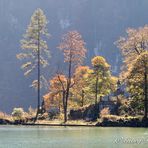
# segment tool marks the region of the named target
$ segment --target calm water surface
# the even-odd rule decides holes
[[[13,126],[0,126],[0,148],[148,148],[148,129],[146,128],[104,128],[96,127],[92,128],[86,127],[33,127]]]

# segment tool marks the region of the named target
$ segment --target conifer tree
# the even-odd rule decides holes
[[[36,118],[37,118],[40,108],[40,90],[43,85],[43,80],[45,80],[43,75],[41,75],[41,67],[45,68],[48,64],[48,60],[50,57],[50,52],[49,52],[47,43],[45,39],[47,39],[50,35],[48,34],[47,25],[47,21],[46,17],[44,13],[41,9],[37,9],[32,16],[31,19],[30,23],[28,27],[24,36],[23,35],[23,40],[21,40],[21,45],[22,53],[18,54],[17,57],[19,59],[24,61],[25,63],[20,67],[25,71],[23,75],[27,76],[36,71],[37,69],[37,80],[35,80],[32,82],[32,86],[37,89],[38,95],[37,101],[38,99],[37,106],[37,114]]]

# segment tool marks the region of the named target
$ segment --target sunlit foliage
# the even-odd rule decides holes
[[[49,38],[51,36],[48,34],[47,25],[47,21],[46,17],[41,9],[37,9],[32,16],[31,19],[30,23],[21,41],[21,45],[22,53],[16,55],[19,60],[23,60],[24,64],[20,67],[25,71],[23,75],[27,76],[36,70],[36,68],[41,68],[39,67],[40,65],[44,68],[47,66],[49,61],[48,61],[50,57],[50,54],[47,43],[45,39]],[[37,88],[37,86],[38,80],[34,80],[32,84],[33,87]],[[44,76],[39,76],[42,77]]]
[[[124,63],[121,75],[121,77],[126,83],[129,91],[133,100],[132,103],[134,102],[133,108],[138,109],[136,108],[140,109],[144,108],[144,117],[147,118],[148,106],[148,82],[147,78],[148,72],[147,64],[148,64],[147,58],[148,46],[148,27],[147,25],[142,28],[136,29],[128,29],[127,32],[127,37],[123,38],[123,37],[118,40],[117,43],[118,47],[120,48],[122,53],[124,57]]]

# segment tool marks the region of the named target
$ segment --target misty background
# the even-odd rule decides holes
[[[22,107],[26,110],[29,106],[36,107],[37,98],[37,94],[34,89],[29,87],[32,81],[37,78],[37,75],[32,75],[29,77],[24,77],[23,72],[20,68],[22,63],[16,59],[16,54],[21,53],[20,45],[20,41],[30,21],[30,17],[37,8],[41,8],[45,13],[49,22],[48,25],[48,30],[52,37],[48,40],[48,44],[51,52],[50,66],[46,70],[46,75],[48,79],[54,74],[58,66],[63,67],[64,69],[63,61],[63,57],[61,52],[57,48],[61,38],[62,34],[70,30],[78,30],[82,35],[86,43],[86,46],[88,50],[87,57],[85,63],[86,64],[90,65],[91,58],[95,55],[100,55],[105,57],[112,67],[112,72],[114,75],[118,75],[120,71],[120,67],[122,62],[122,57],[119,50],[114,44],[115,41],[119,39],[119,37],[125,35],[125,30],[130,27],[135,28],[148,24],[148,17],[147,13],[148,7],[148,0],[0,0],[0,110],[4,112],[10,113],[14,107]],[[44,94],[46,90],[42,90],[42,94]]]

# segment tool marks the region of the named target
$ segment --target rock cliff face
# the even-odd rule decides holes
[[[10,112],[14,106],[27,108],[31,105],[36,107],[36,92],[28,87],[33,79],[37,76],[32,74],[31,78],[24,78],[23,73],[20,69],[20,62],[16,58],[16,54],[20,52],[20,48],[19,41],[22,37],[29,22],[31,16],[35,9],[39,7],[43,9],[49,21],[48,28],[52,36],[51,40],[48,42],[50,50],[51,48],[52,59],[50,62],[50,67],[46,71],[48,77],[53,74],[56,69],[57,64],[58,65],[64,68],[63,64],[61,64],[63,58],[60,52],[56,48],[60,40],[61,34],[62,34],[69,30],[78,30],[83,36],[87,44],[88,51],[87,58],[85,63],[90,64],[90,59],[95,55],[101,55],[107,58],[108,62],[112,64],[112,70],[114,74],[118,74],[121,61],[121,56],[119,51],[113,43],[120,37],[118,36],[124,35],[125,29],[129,27],[136,27],[143,26],[148,23],[148,14],[147,16],[148,0],[122,0],[124,1],[115,0],[56,0],[37,1],[33,0],[0,0],[0,68],[0,110]]]

